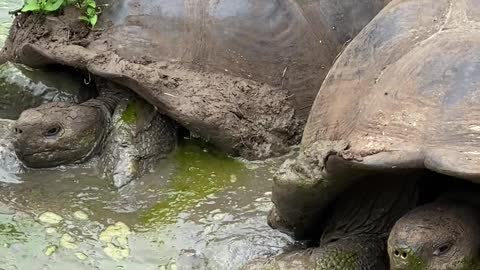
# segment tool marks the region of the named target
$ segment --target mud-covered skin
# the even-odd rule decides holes
[[[390,270],[472,270],[480,268],[480,215],[477,208],[470,205],[453,201],[441,201],[432,203],[416,208],[398,220],[391,232],[388,241],[388,251],[390,259]]]
[[[262,1],[234,0],[211,1],[207,0],[106,0],[100,2],[110,4],[104,9],[95,32],[89,33],[88,28],[77,24],[79,14],[73,16],[68,9],[58,17],[22,14],[17,17],[3,51],[2,58],[36,67],[58,64],[86,71],[127,87],[158,108],[178,123],[206,140],[230,153],[252,159],[261,159],[286,153],[300,140],[302,130],[315,95],[335,58],[344,47],[384,6],[389,0],[315,0],[311,1],[267,0]]]
[[[137,97],[133,96],[127,99],[122,100],[116,108],[111,121],[110,132],[107,138],[99,160],[100,169],[105,177],[112,180],[115,187],[119,188],[127,184],[152,169],[155,162],[163,158],[176,147],[176,128],[170,119],[157,112],[154,107]]]
[[[284,162],[275,175],[273,188],[272,199],[274,206],[270,212],[268,218],[268,222],[271,227],[292,235],[295,239],[310,239],[320,237],[321,232],[318,228],[321,226],[319,217],[327,206],[334,201],[339,194],[344,191],[359,178],[362,177],[362,172],[357,172],[353,179],[339,175],[336,178],[332,179],[325,170],[326,166],[327,158],[343,151],[348,148],[348,144],[344,141],[324,142],[317,142],[308,148],[302,151],[298,157],[294,160],[288,160]],[[348,168],[343,167],[338,170],[348,172]],[[318,196],[320,191],[323,196]]]

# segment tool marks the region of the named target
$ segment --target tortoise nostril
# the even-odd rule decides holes
[[[401,249],[396,249],[393,251],[393,255],[396,257],[399,257],[403,259],[406,259],[408,256],[408,252]]]
[[[23,130],[19,128],[14,128],[14,133],[17,134],[22,134],[23,132]]]

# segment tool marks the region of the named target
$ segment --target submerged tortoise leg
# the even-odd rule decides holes
[[[418,192],[417,181],[422,175],[398,172],[398,175],[389,175],[381,174],[372,177],[352,186],[346,192],[342,193],[329,211],[331,215],[323,221],[324,228],[319,247],[282,254],[267,261],[252,264],[243,269],[278,269],[353,270],[375,270],[388,269],[388,262],[386,246],[387,238],[391,228],[398,219],[418,203]]]

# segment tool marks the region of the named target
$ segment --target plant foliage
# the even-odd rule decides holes
[[[55,12],[62,10],[65,6],[75,6],[83,11],[84,15],[79,18],[80,20],[84,21],[92,27],[96,26],[98,19],[98,15],[100,11],[97,5],[95,0],[26,0],[25,4],[21,10],[21,12],[31,12],[46,13],[44,14]]]

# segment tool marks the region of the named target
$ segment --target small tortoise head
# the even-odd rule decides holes
[[[473,260],[478,259],[480,244],[480,226],[475,209],[469,206],[452,203],[432,203],[420,207],[413,210],[397,221],[390,234],[388,241],[388,251],[390,259],[390,269],[393,270],[454,269],[470,269],[469,266],[475,262]]]
[[[14,130],[15,136],[13,144],[18,157],[24,162],[26,166],[34,168],[41,168],[52,167],[64,164],[72,163],[84,160],[90,157],[95,151],[102,140],[104,135],[106,122],[104,115],[100,109],[93,107],[64,103],[57,103],[55,102],[42,105],[38,107],[24,111],[14,125]]]

